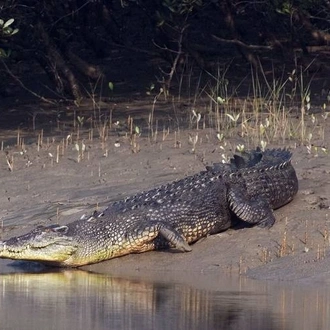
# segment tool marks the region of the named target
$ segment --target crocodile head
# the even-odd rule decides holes
[[[4,241],[0,241],[0,258],[7,258],[7,259],[35,261],[46,263],[53,265],[62,265],[77,249],[77,244],[71,236],[67,235],[68,227],[66,226],[52,225],[54,226],[40,226],[28,233],[21,236],[14,237]]]

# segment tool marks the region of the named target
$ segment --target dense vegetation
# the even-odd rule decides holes
[[[20,76],[14,69],[17,62],[36,63],[47,74],[58,95],[78,101],[85,93],[83,86],[84,77],[96,81],[103,75],[102,60],[112,56],[114,50],[118,49],[144,55],[145,64],[155,58],[164,60],[159,68],[162,73],[164,86],[170,87],[174,73],[188,61],[202,70],[208,70],[213,63],[230,59],[247,64],[258,70],[268,63],[280,68],[283,64],[293,68],[299,65],[307,67],[312,64],[317,69],[328,70],[327,60],[330,48],[329,41],[330,2],[320,0],[266,0],[262,1],[196,0],[94,0],[4,0],[0,6],[0,64],[1,76],[5,78],[2,82],[2,89],[9,80],[19,84]]]

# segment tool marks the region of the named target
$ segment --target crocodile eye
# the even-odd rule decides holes
[[[66,234],[69,228],[68,226],[60,226],[58,227],[52,228],[53,231],[65,234],[65,232]]]

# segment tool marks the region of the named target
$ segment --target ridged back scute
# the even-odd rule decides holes
[[[229,163],[217,163],[212,166],[206,167],[206,170],[192,176],[187,177],[183,179],[165,184],[159,187],[130,196],[120,201],[112,203],[104,212],[125,212],[129,210],[151,206],[155,203],[159,203],[179,198],[182,196],[193,195],[208,189],[208,184],[220,180],[229,181],[238,179],[243,176],[250,176],[267,171],[271,171],[285,168],[289,166],[292,154],[287,149],[268,149],[262,152],[259,147],[249,152],[245,152],[239,155],[234,155]]]
[[[211,166],[206,166],[207,171],[211,172],[215,174],[233,172],[243,169],[251,168],[257,165],[262,159],[263,155],[260,149],[261,148],[256,148],[256,149],[249,152],[242,152],[240,155],[236,154],[230,159],[229,163],[215,163]]]
[[[229,177],[238,177],[244,175],[244,176],[252,174],[267,172],[276,171],[274,170],[284,169],[291,165],[292,154],[289,150],[285,149],[267,149],[263,152],[258,148],[253,152],[260,153],[262,156],[259,162],[256,162],[253,166],[240,169],[231,173]]]
[[[262,158],[260,162],[261,163],[256,164],[256,166],[260,166],[267,165],[265,166],[271,165],[269,166],[279,165],[279,163],[285,163],[291,161],[292,155],[292,153],[287,149],[283,149],[279,148],[277,149],[266,149],[262,154]]]
[[[252,150],[251,152],[243,152],[239,155],[235,154],[230,160],[230,162],[236,169],[240,169],[249,168],[256,166],[262,159],[263,155],[260,149],[261,148],[256,148],[256,150]]]
[[[224,178],[228,177],[233,178],[270,171],[276,171],[274,170],[284,169],[291,165],[292,154],[289,150],[285,149],[267,149],[263,151],[258,147],[250,152],[245,152],[240,155],[235,155],[231,158],[229,163],[221,164],[223,163],[217,163],[212,166],[207,167],[207,171],[211,172],[213,175]]]

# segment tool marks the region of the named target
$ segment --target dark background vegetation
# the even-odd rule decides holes
[[[189,96],[195,93],[196,85],[201,79],[218,81],[220,75],[228,74],[228,79],[237,86],[253,72],[271,78],[300,73],[322,78],[320,89],[327,91],[330,48],[330,2],[319,0],[266,0],[262,1],[186,0],[179,1],[173,0],[68,0],[1,0],[0,5],[0,75],[0,98],[17,97],[24,90],[23,99],[30,97],[48,102],[73,101],[77,106],[84,99],[97,95],[108,98],[122,89],[123,94],[136,93],[142,96],[161,90],[168,95],[184,93]],[[184,72],[186,89],[181,88]],[[9,25],[5,24],[11,19],[15,20]]]

